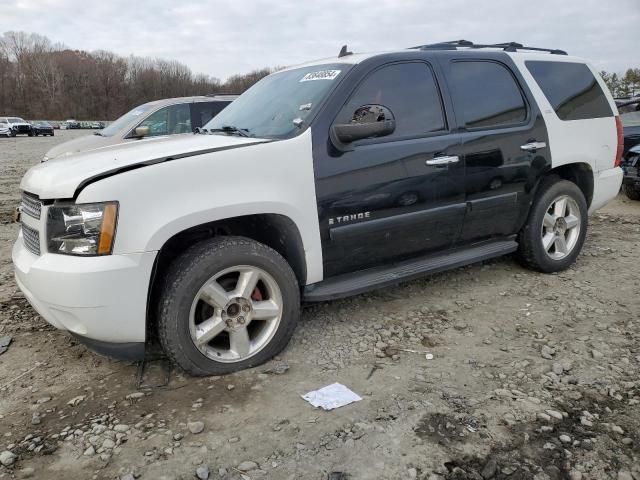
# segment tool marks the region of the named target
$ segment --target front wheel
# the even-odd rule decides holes
[[[554,177],[549,177],[541,184],[533,204],[526,224],[519,235],[519,246],[518,255],[521,261],[528,267],[546,273],[561,271],[570,267],[575,261],[585,241],[588,221],[586,200],[581,190],[574,183]]]
[[[166,354],[179,366],[192,375],[222,375],[261,364],[278,354],[290,340],[298,320],[300,309],[300,294],[296,277],[285,259],[266,245],[241,237],[219,237],[196,244],[177,258],[170,268],[161,294],[158,321],[159,338]]]
[[[634,200],[640,200],[640,189],[637,188],[632,185],[627,184],[623,184],[622,188],[624,193],[629,199]]]

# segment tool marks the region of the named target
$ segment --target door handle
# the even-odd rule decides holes
[[[533,151],[544,148],[548,145],[544,142],[531,142],[520,146],[520,149],[526,151]]]
[[[459,157],[457,156],[439,156],[425,161],[426,165],[434,166],[450,164],[451,163],[455,163],[459,162]]]

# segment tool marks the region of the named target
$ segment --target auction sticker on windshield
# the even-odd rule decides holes
[[[301,82],[311,81],[318,80],[333,80],[340,74],[341,70],[321,70],[323,71],[311,72],[305,75],[300,81]]]

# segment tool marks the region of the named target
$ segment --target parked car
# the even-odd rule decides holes
[[[80,129],[81,127],[81,123],[74,119],[69,119],[65,121],[65,122],[67,129]]]
[[[93,135],[79,138],[65,142],[52,148],[44,155],[43,162],[71,153],[96,149],[112,145],[148,138],[190,133],[201,127],[233,101],[237,96],[232,95],[171,98],[150,102],[136,107]]]
[[[640,200],[640,143],[628,149],[630,150],[626,153],[622,162],[622,168],[624,173],[622,189],[627,197],[632,200]]]
[[[9,137],[11,136],[11,132],[9,124],[4,118],[0,118],[0,136],[4,136]]]
[[[95,129],[102,129],[104,128],[104,124],[101,122],[92,122],[90,126],[90,128]]]
[[[53,126],[49,123],[45,121],[34,122],[32,129],[35,136],[41,135],[45,136],[49,135],[50,136],[54,136],[54,130]]]
[[[18,287],[44,319],[100,352],[127,358],[141,358],[149,330],[156,332],[168,357],[193,375],[220,375],[260,364],[280,352],[291,338],[300,315],[300,302],[327,301],[513,252],[532,270],[548,273],[568,269],[579,255],[587,232],[587,216],[617,196],[621,183],[622,125],[607,87],[591,64],[558,50],[534,49],[517,44],[479,45],[462,41],[375,54],[351,54],[344,47],[339,56],[286,69],[263,78],[192,136],[167,136],[181,121],[177,112],[146,116],[149,109],[134,109],[116,128],[141,136],[157,129],[165,136],[153,141],[120,143],[33,166],[22,179],[22,228],[12,253]],[[403,195],[405,189],[420,192],[415,196]]]
[[[23,119],[19,117],[0,117],[0,121],[7,123],[9,126],[10,132],[10,136],[14,136],[24,134],[24,135],[33,136],[32,128],[31,124]]]
[[[636,97],[622,102],[616,102],[624,130],[624,147],[623,156],[634,146],[640,144],[640,98]]]

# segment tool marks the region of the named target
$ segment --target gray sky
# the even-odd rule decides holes
[[[9,0],[5,0],[0,13],[0,32],[19,30],[42,34],[73,49],[108,50],[126,56],[130,54],[175,59],[187,64],[195,73],[203,73],[223,79],[235,73],[242,73],[265,66],[286,66],[312,59],[336,55],[343,43],[356,52],[396,49],[415,45],[463,38],[477,42],[517,41],[528,45],[566,49],[571,54],[589,58],[600,70],[621,71],[629,67],[640,67],[640,0],[318,0],[192,1],[158,0]]]

